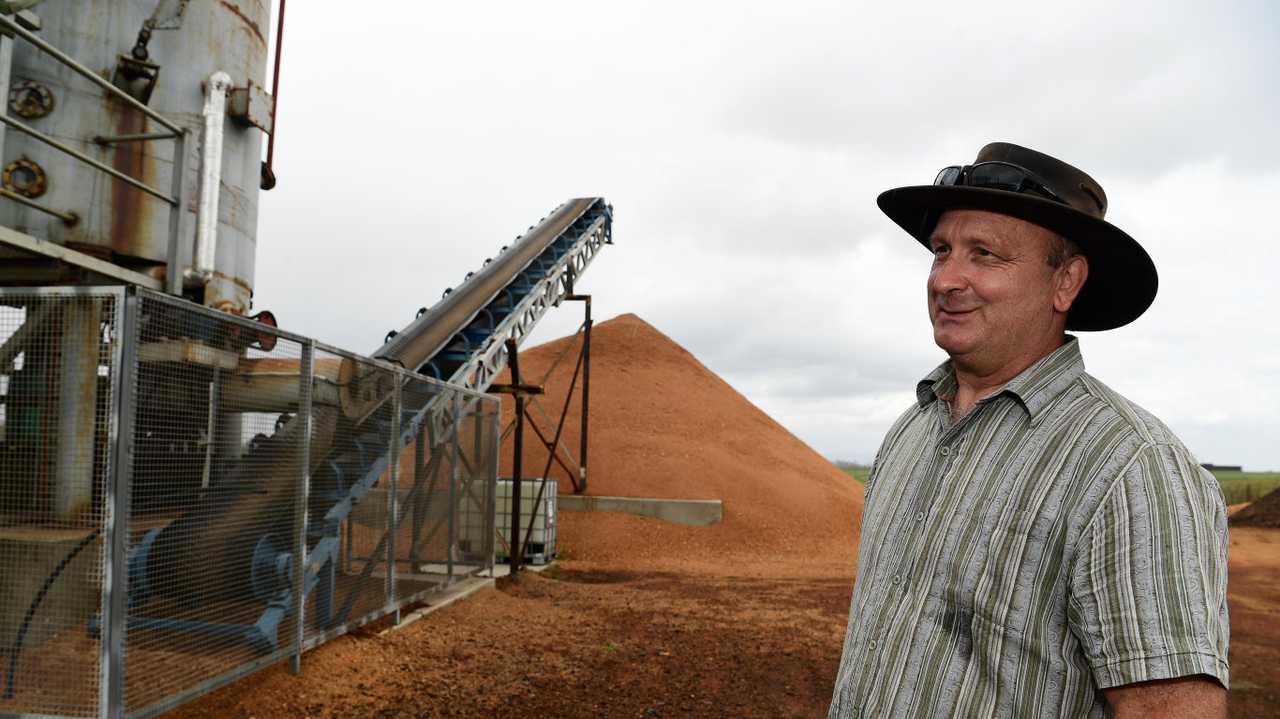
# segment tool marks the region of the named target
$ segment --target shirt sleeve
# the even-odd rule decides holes
[[[1098,687],[1109,688],[1138,682],[1205,674],[1227,687],[1229,626],[1226,600],[1227,546],[1225,507],[1217,480],[1199,465],[1184,447],[1168,444],[1149,444],[1138,453],[1107,492],[1081,535],[1071,576],[1068,618],[1073,632],[1080,641]]]

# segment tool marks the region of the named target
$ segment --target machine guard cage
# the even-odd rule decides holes
[[[493,569],[494,505],[500,414],[497,398],[143,288],[0,288],[0,651],[0,716],[152,716],[258,669],[290,657],[368,622],[393,614],[462,577]],[[478,513],[486,524],[485,541],[459,543],[462,515],[472,522]]]

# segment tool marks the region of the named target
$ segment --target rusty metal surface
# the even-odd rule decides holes
[[[47,190],[47,176],[41,166],[27,158],[21,157],[5,165],[0,180],[5,189],[27,198],[34,198],[42,196]]]
[[[98,245],[109,249],[112,261],[137,271],[165,264],[168,252],[168,212],[164,203],[18,134],[8,134],[0,167],[24,155],[43,166],[50,187],[42,203],[81,218],[74,228],[39,211],[0,199],[0,224],[60,244]],[[161,69],[148,106],[199,137],[201,101],[200,83],[217,69],[227,71],[236,87],[265,84],[266,48],[261,32],[269,20],[269,4],[261,0],[191,0],[176,29],[157,29],[148,44],[149,60]],[[22,41],[14,43],[14,87],[45,87],[53,104],[49,114],[28,120],[32,126],[87,155],[158,188],[171,186],[173,142],[147,141],[98,146],[92,138],[153,133],[162,128],[122,102],[106,98],[102,90]],[[253,284],[262,130],[227,120],[215,268],[226,280],[215,287],[220,308],[247,313]],[[40,37],[108,79],[137,37],[141,27],[157,10],[157,0],[48,0],[35,8],[44,25]],[[196,143],[187,143],[187,176],[196,173]],[[192,235],[179,242],[188,265]],[[192,197],[186,197],[182,212],[193,212]]]

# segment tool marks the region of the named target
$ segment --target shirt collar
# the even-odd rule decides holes
[[[1045,407],[1084,372],[1084,365],[1077,339],[1069,334],[1064,344],[1026,369],[999,389],[981,400],[979,404],[1006,393],[1015,398],[1028,414],[1031,421],[1035,422]],[[937,367],[917,384],[916,392],[918,404],[922,409],[932,402],[953,397],[957,386],[952,362],[948,360]]]

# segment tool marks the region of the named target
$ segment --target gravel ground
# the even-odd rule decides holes
[[[862,497],[862,489],[745,399],[676,344],[632,314],[596,325],[592,352],[592,481],[589,494],[723,499],[726,519],[718,526],[696,529],[622,514],[561,514],[562,561],[543,576],[531,574],[482,592],[384,637],[368,631],[342,637],[305,655],[302,676],[291,676],[283,665],[266,670],[181,708],[174,717],[825,717],[847,617]],[[1280,705],[1280,529],[1231,528],[1229,601],[1233,626],[1231,716],[1272,718]],[[527,377],[540,378],[569,341],[561,340],[522,354]],[[559,408],[572,369],[572,357],[548,377],[545,406]],[[547,455],[532,447],[524,465],[540,469]],[[576,428],[570,422],[565,444],[577,448]]]

